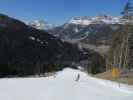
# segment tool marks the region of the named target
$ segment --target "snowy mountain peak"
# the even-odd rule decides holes
[[[91,16],[76,17],[72,18],[68,23],[71,24],[77,24],[84,25],[97,24],[121,24],[121,18],[119,17],[115,17],[104,15],[100,15],[102,16],[89,17]]]
[[[33,20],[35,21],[28,22],[28,25],[37,29],[46,30],[48,30],[54,28],[54,25],[48,23],[42,20]]]
[[[92,21],[91,17],[75,17],[71,19],[68,23],[76,24],[87,25],[91,24]]]

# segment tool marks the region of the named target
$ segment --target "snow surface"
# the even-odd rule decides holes
[[[33,20],[35,21],[27,22],[26,24],[37,29],[44,30],[48,30],[54,28],[55,26],[46,22],[42,20]]]
[[[110,24],[125,24],[123,22],[125,21],[121,20],[121,17],[117,17],[109,16],[105,15],[107,16],[102,15],[104,16],[98,16],[90,17],[90,16],[76,17],[72,18],[68,23],[70,23],[80,25],[84,25],[97,24],[101,24],[99,23],[103,24],[101,23]]]
[[[80,71],[67,68],[67,69],[64,70],[57,73],[56,76],[45,77],[37,78],[13,78],[7,79],[9,78],[1,79],[0,80],[0,100],[133,100],[133,87],[131,86],[126,85],[122,84],[119,88],[117,83],[103,80],[94,78],[90,76],[89,76],[83,72]],[[80,74],[80,78],[78,82],[74,81],[76,78],[78,74]]]

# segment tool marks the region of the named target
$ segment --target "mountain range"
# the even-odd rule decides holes
[[[75,19],[75,18],[64,24],[60,26],[56,27],[46,28],[47,25],[44,24],[44,21],[35,21],[35,23],[27,24],[24,23],[16,19],[10,17],[6,15],[0,14],[0,66],[0,77],[3,77],[9,75],[21,75],[19,76],[30,75],[41,74],[46,72],[51,71],[59,70],[67,66],[77,68],[80,66],[84,66],[84,67],[87,71],[92,73],[103,72],[105,69],[105,56],[108,52],[112,46],[112,44],[115,45],[115,43],[111,41],[114,39],[114,34],[119,30],[121,30],[121,27],[124,27],[127,21],[125,19],[125,23],[115,23],[119,20],[116,18],[112,19],[111,22],[105,21],[104,17],[105,18],[110,18],[106,16],[102,17],[102,21],[104,19],[105,22],[91,23],[89,21],[89,24],[83,23],[79,23],[78,19],[79,20],[90,20],[89,17],[80,17]],[[41,25],[37,27],[36,26],[32,24],[36,24]],[[45,26],[45,30],[44,27],[39,27],[41,26]],[[38,24],[41,23],[43,24]]]
[[[124,20],[121,16],[113,17],[115,16],[103,15],[100,15],[96,16],[86,16],[74,17],[64,24],[72,24],[86,26],[84,25],[88,26],[86,25],[97,24],[125,24],[125,23],[129,21],[125,19]],[[56,27],[55,25],[51,24],[50,24],[47,22],[43,20],[35,20],[33,21],[27,22],[27,25],[29,25],[35,28],[44,30],[48,30]]]
[[[97,69],[97,72],[103,71],[100,69],[104,68],[104,58],[97,53],[91,50],[80,49],[77,45],[62,41],[58,38],[53,36],[47,32],[43,30],[39,30],[27,25],[22,22],[18,20],[2,14],[0,14],[0,77],[3,77],[9,75],[17,75],[22,76],[27,75],[31,75],[44,73],[49,71],[58,70],[66,66],[80,66],[84,65],[84,67],[88,68],[97,67],[97,63],[99,66]],[[98,59],[93,59],[96,57]],[[98,62],[96,63],[93,62]]]
[[[55,26],[44,21],[39,20],[33,21],[28,23],[28,25],[37,29],[44,30],[48,32],[52,35],[62,40],[70,43],[74,43],[80,45],[81,48],[89,48],[96,51],[97,52],[103,55],[103,54],[107,52],[111,42],[112,34],[117,30],[123,25],[125,25],[128,21],[129,20],[125,19],[121,16],[117,17],[106,15],[100,15],[98,16],[86,16],[74,17],[62,25],[59,26]],[[102,51],[104,48],[104,52]]]
[[[104,15],[103,16],[89,17],[90,16],[80,17],[75,17],[73,18],[69,21],[60,26],[52,28],[53,29],[48,30],[50,34],[51,34],[56,37],[60,38],[62,41],[66,41],[72,43],[80,44],[82,48],[91,48],[97,52],[98,50],[98,53],[103,54],[107,52],[108,50],[107,48],[104,53],[103,51],[102,53],[103,48],[101,47],[109,48],[111,42],[110,41],[112,37],[112,34],[117,30],[123,25],[127,23],[125,22],[128,22],[128,20],[126,20],[121,17],[115,17]],[[98,46],[100,47],[97,47]]]
[[[89,16],[75,17],[70,20],[62,25],[58,26],[55,26],[44,21],[40,20],[36,20],[28,23],[28,25],[37,29],[45,30],[49,32],[51,34],[65,41],[71,42],[75,42],[84,41],[88,43],[95,42],[93,43],[99,44],[99,42],[103,43],[104,41],[104,44],[108,44],[109,42],[107,41],[106,43],[106,39],[110,39],[107,37],[110,37],[111,33],[118,29],[120,25],[123,25],[129,21],[120,17],[116,17],[105,15],[100,15],[98,16],[91,17]],[[98,38],[96,41],[97,36],[100,36],[100,41]]]

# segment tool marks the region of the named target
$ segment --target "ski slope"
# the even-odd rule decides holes
[[[117,83],[112,82],[94,78],[89,76],[83,72],[76,70],[67,68],[57,73],[56,76],[45,77],[37,78],[9,78],[11,79],[6,78],[4,79],[0,79],[0,100],[133,100],[133,87],[127,85],[121,84],[120,88]],[[78,74],[80,74],[80,78],[78,82],[75,81],[76,78]]]

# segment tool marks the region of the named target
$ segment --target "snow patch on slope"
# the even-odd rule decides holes
[[[48,30],[54,28],[54,25],[48,23],[42,20],[36,20],[29,22],[26,24],[37,29],[44,30]]]
[[[98,16],[92,17],[88,16],[80,17],[75,17],[71,19],[68,23],[73,24],[85,25],[96,24],[123,24],[123,20],[121,23],[121,18],[120,17],[116,17],[104,15],[100,16]]]

